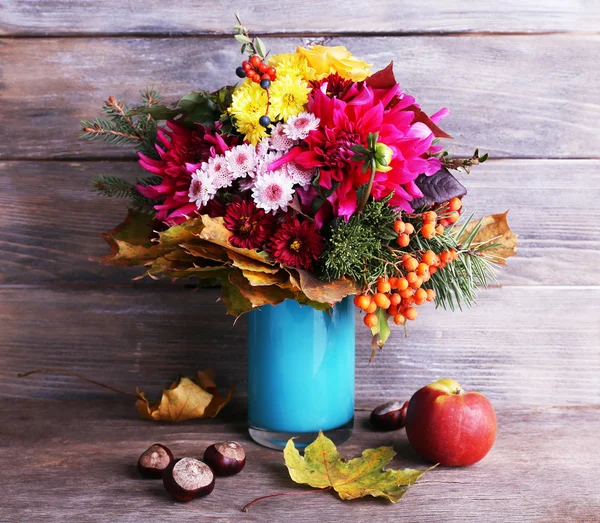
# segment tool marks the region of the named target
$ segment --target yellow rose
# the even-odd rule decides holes
[[[320,79],[336,72],[344,78],[354,81],[361,81],[371,75],[369,69],[372,65],[356,58],[343,46],[329,47],[316,45],[308,49],[302,47],[298,47],[296,52],[306,58],[310,67],[315,70],[317,79]]]

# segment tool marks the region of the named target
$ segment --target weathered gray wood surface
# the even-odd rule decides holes
[[[597,31],[600,24],[600,8],[595,0],[509,0],[502,2],[483,2],[476,0],[463,0],[458,4],[444,0],[426,0],[421,2],[380,0],[332,2],[328,0],[285,0],[274,2],[266,0],[213,2],[206,0],[179,0],[175,5],[155,0],[146,0],[141,4],[135,1],[106,0],[101,2],[90,0],[1,0],[0,35],[26,35],[169,34],[204,34],[225,33],[234,23],[233,13],[239,11],[246,25],[261,33],[288,33],[292,32],[313,33],[389,33],[500,32]]]
[[[10,284],[81,283],[128,283],[140,270],[102,267],[88,258],[98,258],[107,253],[109,248],[98,236],[118,224],[124,217],[125,203],[97,196],[89,191],[92,174],[123,175],[132,180],[143,172],[135,162],[0,162],[0,283]],[[500,271],[499,280],[502,285],[600,285],[600,275],[595,254],[600,247],[600,229],[595,225],[600,199],[600,161],[578,160],[547,161],[502,160],[490,161],[474,170],[472,176],[460,175],[470,192],[464,203],[466,212],[481,216],[510,209],[509,222],[520,237],[519,256],[510,260],[510,266]],[[531,214],[532,200],[537,202],[535,217]],[[44,190],[31,190],[42,186]]]
[[[180,373],[190,375],[204,367],[214,367],[224,386],[232,379],[238,380],[238,395],[246,394],[245,323],[243,317],[234,328],[222,304],[215,304],[219,294],[217,289],[193,292],[165,287],[160,290],[150,287],[135,289],[50,289],[29,287],[0,290],[0,321],[3,338],[0,373],[0,395],[63,399],[105,396],[113,394],[69,377],[40,375],[17,379],[16,373],[39,367],[67,369],[125,390],[134,391],[136,384],[154,398]],[[439,310],[429,304],[420,308],[419,318],[408,326],[409,338],[404,338],[402,330],[396,329],[382,353],[369,365],[370,337],[357,314],[357,397],[371,397],[408,399],[415,390],[437,379],[453,376],[466,387],[483,392],[498,405],[600,404],[600,351],[597,346],[600,323],[600,287],[550,287],[516,286],[482,292],[479,307],[455,313]]]
[[[592,0],[423,1],[257,2],[183,0],[177,3],[74,0],[0,0],[0,89],[0,398],[0,460],[3,464],[0,522],[74,521],[254,521],[267,522],[293,521],[600,522],[600,498],[597,486],[600,379],[599,160],[600,4]],[[359,322],[357,332],[357,396],[359,405],[372,407],[384,399],[404,399],[431,380],[450,376],[486,394],[499,409],[499,439],[489,458],[470,469],[438,469],[427,475],[396,507],[380,501],[340,502],[326,493],[270,500],[244,515],[237,511],[254,497],[275,492],[302,490],[290,481],[277,453],[249,444],[245,431],[245,319],[233,328],[214,290],[195,291],[162,283],[130,284],[134,271],[103,268],[88,260],[106,252],[98,234],[122,220],[124,205],[89,194],[87,184],[94,173],[140,175],[130,151],[78,140],[78,119],[94,117],[109,93],[134,102],[139,88],[154,84],[170,102],[193,88],[213,88],[236,80],[237,45],[227,35],[237,8],[248,25],[269,37],[264,40],[278,53],[323,36],[330,45],[344,44],[355,54],[384,67],[393,58],[401,85],[430,112],[447,105],[453,113],[443,126],[456,138],[448,147],[457,155],[470,154],[476,146],[495,157],[466,179],[468,210],[480,214],[510,210],[510,222],[520,237],[520,252],[499,277],[504,288],[483,292],[478,308],[455,314],[422,307],[405,340],[399,331],[370,367],[368,334]],[[16,373],[40,367],[63,368],[133,392],[137,384],[153,398],[180,373],[188,374],[207,366],[214,367],[223,386],[237,380],[237,400],[216,420],[169,425],[139,421],[131,400],[65,376],[45,375],[17,378]],[[234,438],[246,443],[250,461],[242,475],[220,482],[211,497],[184,507],[166,499],[159,484],[138,479],[133,466],[139,453],[156,440],[171,445],[177,454],[199,455],[210,442]],[[399,454],[396,466],[426,467],[409,449],[404,435],[372,434],[365,429],[366,412],[359,412],[357,434],[342,448],[347,457],[378,444],[394,444]]]
[[[451,107],[452,115],[442,125],[456,138],[450,146],[455,155],[471,155],[476,146],[495,157],[558,158],[598,158],[600,147],[598,91],[600,72],[593,64],[600,51],[600,35],[547,35],[539,36],[392,37],[336,37],[327,41],[330,45],[344,44],[355,54],[382,68],[394,59],[399,81],[406,91],[416,96],[426,111],[434,112],[443,107]],[[127,150],[78,140],[78,119],[93,119],[109,94],[135,102],[140,88],[153,84],[169,100],[174,101],[191,89],[203,88],[212,89],[237,80],[233,71],[240,58],[238,45],[233,39],[209,38],[104,38],[89,40],[84,38],[46,39],[0,39],[0,110],[4,123],[0,128],[0,158],[93,158],[97,159],[130,157]],[[294,37],[267,39],[267,45],[279,52],[287,52],[307,40]]]
[[[291,482],[280,453],[250,443],[246,434],[244,405],[231,405],[224,410],[220,419],[171,425],[140,421],[128,400],[116,399],[109,401],[81,402],[37,402],[29,399],[1,403],[0,418],[14,421],[0,424],[0,459],[3,464],[3,495],[0,504],[0,520],[6,523],[62,521],[158,522],[171,521],[217,522],[246,521],[277,523],[284,521],[304,522],[367,521],[474,523],[566,522],[593,523],[600,520],[600,493],[593,475],[600,465],[597,443],[600,410],[591,408],[581,410],[510,407],[498,410],[500,429],[496,443],[490,454],[477,465],[464,469],[437,468],[425,475],[395,506],[383,500],[366,499],[343,502],[328,492],[266,500],[252,507],[247,515],[239,511],[248,501],[272,493],[307,491],[306,487]],[[155,441],[168,445],[177,456],[201,457],[206,447],[215,441],[239,440],[247,449],[247,465],[239,475],[218,480],[211,496],[186,504],[178,504],[166,496],[160,480],[143,480],[134,468],[139,454]],[[357,412],[355,435],[339,449],[345,457],[357,457],[364,448],[392,444],[398,454],[391,467],[424,469],[430,466],[412,452],[403,430],[395,433],[374,433],[368,429],[366,412]],[[371,408],[378,402],[364,399],[361,405]]]

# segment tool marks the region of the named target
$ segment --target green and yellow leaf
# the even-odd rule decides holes
[[[396,454],[392,447],[381,447],[363,451],[362,456],[348,461],[340,455],[334,443],[320,432],[316,440],[307,446],[302,457],[295,447],[292,439],[288,441],[284,451],[285,464],[293,481],[321,489],[332,487],[342,499],[347,500],[369,496],[385,498],[395,503],[404,495],[408,487],[412,485],[426,472],[410,469],[398,470],[384,469],[392,460]]]

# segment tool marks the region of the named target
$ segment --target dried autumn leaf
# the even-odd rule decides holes
[[[518,240],[517,235],[510,229],[507,219],[508,210],[504,213],[489,215],[479,220],[474,220],[466,226],[460,241],[465,238],[481,223],[481,228],[473,240],[472,244],[479,244],[483,243],[498,244],[485,250],[484,253],[497,257],[497,264],[506,265],[505,260],[517,253]]]
[[[184,377],[174,382],[169,389],[164,390],[160,402],[151,405],[143,393],[136,387],[137,400],[136,405],[139,414],[142,419],[161,421],[175,422],[201,418],[215,417],[231,398],[234,388],[233,384],[225,398],[220,396],[214,380],[214,372],[212,369],[200,371],[195,379]]]
[[[292,438],[288,441],[284,450],[285,463],[293,481],[321,489],[331,487],[338,493],[341,499],[348,500],[368,496],[383,497],[395,503],[403,496],[409,486],[415,483],[426,471],[408,469],[400,470],[383,470],[385,466],[391,461],[396,454],[392,447],[382,447],[364,450],[361,457],[346,461],[339,453],[334,443],[320,432],[316,440],[306,447],[303,458],[295,447]]]
[[[229,276],[230,282],[239,289],[240,293],[251,303],[254,308],[269,304],[274,305],[283,302],[286,298],[294,299],[294,294],[290,291],[282,288],[277,285],[269,285],[255,286],[249,282],[239,270],[234,270]]]
[[[327,303],[332,306],[339,302],[348,295],[355,294],[358,290],[355,283],[348,279],[342,279],[329,282],[323,282],[310,273],[301,269],[295,269],[299,276],[299,286],[302,292],[307,296],[309,300],[315,301],[321,303]]]
[[[227,254],[233,265],[235,267],[245,270],[274,274],[280,270],[280,268],[270,264],[251,259],[233,250],[227,250]]]
[[[261,262],[268,262],[269,259],[267,254],[261,251],[233,247],[229,242],[229,238],[232,234],[223,224],[223,217],[213,218],[207,215],[202,215],[201,217],[204,227],[200,235],[201,238],[215,244],[220,245],[231,251],[236,252],[254,260]]]
[[[130,266],[143,264],[149,260],[155,259],[158,254],[158,250],[152,243],[150,239],[152,232],[152,227],[153,219],[147,215],[134,211],[130,211],[126,219],[119,225],[115,228],[101,235],[111,248],[111,254],[105,256],[100,259],[100,263],[108,265],[125,266]]]

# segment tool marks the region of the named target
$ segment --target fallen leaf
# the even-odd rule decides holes
[[[184,377],[174,382],[169,389],[164,389],[161,400],[155,404],[150,404],[143,392],[136,388],[136,394],[138,398],[136,405],[140,418],[145,419],[159,421],[176,422],[200,418],[215,417],[231,398],[234,388],[233,384],[226,397],[221,397],[214,381],[214,372],[211,368],[204,371],[200,371],[195,379]]]
[[[507,219],[508,210],[504,213],[489,215],[479,220],[474,220],[466,226],[460,241],[471,233],[475,227],[481,224],[481,228],[473,240],[474,245],[488,242],[491,244],[498,244],[483,251],[487,254],[495,256],[498,264],[506,265],[506,259],[517,254],[518,239],[516,234],[510,229]]]
[[[382,447],[364,450],[361,457],[346,461],[339,453],[334,443],[320,431],[316,440],[306,447],[303,458],[295,447],[292,438],[288,441],[284,450],[285,463],[293,481],[321,489],[331,487],[338,493],[341,499],[348,500],[368,496],[383,497],[395,503],[403,496],[409,486],[413,484],[426,472],[411,469],[397,470],[384,470],[385,466],[391,461],[396,454],[392,447]]]

